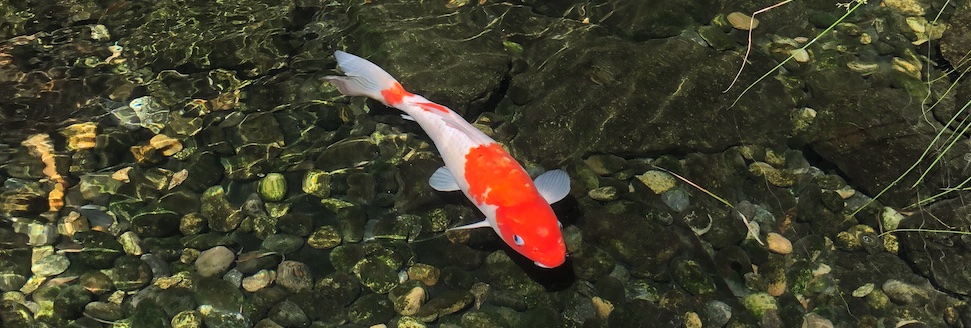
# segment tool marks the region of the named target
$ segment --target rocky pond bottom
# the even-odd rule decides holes
[[[313,0],[157,1],[0,1],[0,327],[869,327],[971,327],[971,218],[966,185],[969,172],[967,52],[971,51],[971,8],[964,2],[920,0],[831,2],[798,0],[757,16],[758,26],[746,14],[777,3],[702,1],[602,1],[597,4],[529,1],[317,1]],[[333,74],[333,50],[359,54],[389,70],[410,90],[453,108],[501,143],[535,176],[549,169],[562,168],[572,177],[572,194],[555,205],[570,254],[564,266],[543,270],[510,250],[490,230],[446,231],[482,218],[461,194],[436,192],[427,179],[443,163],[418,126],[379,104],[341,97],[322,77]],[[725,92],[746,52],[751,29],[753,48],[736,87]]]
[[[118,162],[107,169],[85,173],[66,191],[60,213],[47,212],[52,181],[29,179],[47,164],[24,147],[9,147],[3,165],[28,168],[6,180],[2,206],[11,223],[0,228],[0,290],[4,290],[0,313],[5,327],[247,327],[364,327],[368,326],[417,327],[642,326],[646,320],[665,326],[834,326],[853,321],[868,326],[914,324],[962,326],[971,310],[959,295],[971,290],[968,263],[952,245],[965,239],[957,235],[929,232],[880,233],[899,228],[936,229],[965,220],[960,211],[939,211],[936,217],[904,214],[873,202],[838,176],[811,166],[799,151],[740,145],[719,153],[646,158],[594,155],[564,166],[574,180],[572,196],[554,208],[562,219],[570,260],[558,269],[541,269],[504,246],[491,229],[446,232],[446,228],[478,220],[480,215],[461,195],[438,193],[426,185],[427,177],[440,165],[432,148],[420,137],[395,131],[408,123],[396,118],[392,126],[365,115],[331,132],[317,127],[294,134],[283,123],[340,111],[334,107],[244,114],[231,128],[214,125],[179,143],[177,152],[149,149],[158,136],[104,123],[85,137],[70,134],[79,126],[62,130],[70,151],[59,152],[54,163],[71,163],[70,170],[101,161],[132,156],[136,163]],[[221,155],[214,141],[197,142],[218,133],[226,147],[236,147],[237,156]],[[499,119],[486,115],[476,122],[487,132],[502,128]],[[263,174],[258,168],[277,167],[290,160],[291,170]],[[307,143],[298,154],[273,145]],[[164,129],[184,132],[186,123],[173,119]],[[316,149],[310,139],[339,140]],[[36,216],[57,218],[53,223],[25,218]],[[714,196],[743,201],[725,205]],[[78,140],[93,140],[86,149]]]

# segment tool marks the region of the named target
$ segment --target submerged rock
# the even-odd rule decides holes
[[[677,260],[672,263],[673,268],[672,276],[678,284],[690,293],[694,295],[702,295],[711,293],[715,291],[715,285],[710,276],[704,273],[699,263],[692,260]]]
[[[326,198],[330,196],[331,190],[331,176],[329,173],[319,170],[308,170],[305,175],[302,182],[302,190],[306,193],[313,195],[320,198]]]
[[[269,317],[274,322],[285,327],[302,327],[308,325],[310,321],[308,317],[298,305],[288,300],[278,303],[273,309],[270,310]]]
[[[60,292],[54,300],[54,314],[58,317],[64,319],[75,319],[81,317],[85,306],[87,304],[91,301],[92,297],[91,293],[79,285],[70,285],[61,290]]]
[[[115,262],[114,266],[109,270],[105,272],[112,280],[113,285],[119,290],[126,291],[132,291],[137,290],[147,285],[154,278],[151,267],[144,261],[137,257],[129,256],[125,255],[118,258]]]
[[[92,302],[84,305],[84,315],[100,320],[107,321],[117,321],[124,318],[125,314],[120,305],[112,303],[102,302]]]
[[[263,269],[250,276],[243,278],[241,282],[243,289],[249,292],[255,292],[268,286],[273,282],[276,276],[276,272]]]
[[[274,234],[266,237],[261,246],[261,248],[275,253],[284,254],[289,254],[297,251],[305,244],[302,238],[295,236],[283,234]]]
[[[361,291],[360,285],[353,276],[346,274],[333,274],[318,280],[314,287],[314,292],[325,297],[330,300],[334,301],[336,305],[343,307],[357,299]]]
[[[207,304],[199,305],[198,311],[202,316],[206,327],[221,328],[247,327],[252,326],[251,321],[245,316],[238,312],[230,310],[223,310]]]
[[[172,328],[192,328],[201,327],[204,323],[202,315],[199,311],[193,310],[186,310],[179,313],[172,317],[171,324]]]
[[[66,256],[58,254],[52,254],[42,258],[31,266],[31,272],[40,276],[55,276],[65,271],[70,265],[70,261]]]
[[[652,190],[656,194],[661,194],[673,188],[677,185],[677,180],[670,174],[662,171],[654,170],[648,170],[641,175],[637,175],[637,179]]]
[[[243,292],[239,288],[228,281],[216,278],[205,278],[196,282],[195,288],[192,292],[192,298],[196,304],[202,305],[197,309],[202,311],[202,306],[208,306],[216,310],[225,311],[231,315],[240,309],[244,302]],[[203,316],[208,316],[204,312]]]
[[[507,327],[511,326],[500,316],[496,314],[482,311],[471,311],[462,315],[461,322],[463,327],[474,328],[479,328],[496,327],[498,328]]]
[[[0,275],[0,291],[6,292],[20,289],[26,282],[26,277],[23,275],[12,273],[4,273]]]
[[[749,30],[757,28],[759,24],[758,20],[754,18],[740,12],[731,12],[726,17],[727,21],[736,29],[748,31]]]
[[[226,272],[236,259],[235,253],[227,247],[221,246],[217,246],[200,253],[198,258],[195,261],[196,272],[204,277],[211,277],[218,276]]]
[[[971,255],[964,250],[968,244],[966,237],[955,234],[949,234],[930,231],[926,232],[911,232],[899,234],[900,252],[902,258],[915,267],[919,273],[935,282],[935,285],[944,290],[963,295],[971,294]],[[961,204],[960,198],[938,202],[915,215],[900,221],[899,228],[910,229],[946,230],[950,227],[967,226],[971,223],[971,207]],[[874,237],[874,243],[882,247],[882,243],[876,243]],[[936,252],[940,256],[933,256]],[[866,234],[861,236],[871,236]]]
[[[362,137],[342,140],[335,143],[323,150],[315,163],[315,167],[324,171],[330,171],[353,168],[365,164],[378,156],[378,149],[373,140],[369,138]]]
[[[369,326],[387,322],[395,315],[391,301],[385,295],[373,294],[369,294],[360,298],[351,305],[348,310],[348,315],[351,322],[361,325]]]
[[[383,261],[369,257],[361,260],[355,264],[351,270],[358,278],[364,286],[379,294],[386,294],[399,284],[397,270]]]
[[[282,174],[276,173],[270,173],[258,182],[258,191],[263,200],[269,202],[277,202],[283,200],[287,192],[287,183],[286,179]]]
[[[473,295],[466,291],[449,291],[439,295],[435,295],[419,309],[415,316],[424,322],[431,322],[436,320],[440,317],[460,311],[473,303],[474,299]]]
[[[114,286],[111,278],[102,272],[98,271],[91,272],[87,272],[81,275],[79,279],[79,285],[96,295],[102,295],[113,290]]]
[[[585,153],[648,153],[677,149],[688,152],[727,148],[739,143],[740,137],[751,143],[781,141],[789,131],[783,125],[765,123],[788,121],[788,107],[780,102],[765,102],[754,97],[743,97],[733,110],[746,112],[745,116],[760,119],[741,122],[729,111],[720,110],[716,104],[731,102],[721,86],[707,82],[705,77],[715,74],[730,76],[737,70],[736,58],[725,53],[714,53],[711,49],[692,41],[677,37],[634,44],[618,40],[606,42],[588,32],[574,32],[570,40],[571,47],[562,47],[554,42],[537,43],[527,48],[527,61],[533,69],[513,77],[510,94],[514,104],[505,104],[503,110],[519,113],[512,122],[518,126],[539,127],[549,126],[553,119],[557,121],[555,129],[532,128],[520,130],[510,144],[521,152],[521,160],[555,164]],[[657,80],[667,80],[671,78],[690,82],[663,88],[639,88],[645,85],[658,85]],[[755,87],[782,91],[775,82],[764,81]],[[532,92],[547,85],[556,85],[568,87]],[[646,114],[642,107],[629,104],[654,104]],[[687,112],[704,115],[706,119],[696,119]],[[521,100],[516,99],[519,94],[529,94]],[[645,114],[652,118],[648,122],[642,119]],[[747,131],[742,137],[738,130]],[[635,93],[627,88],[638,88]]]
[[[221,232],[227,232],[236,228],[243,219],[238,210],[234,209],[230,204],[224,190],[221,186],[213,186],[206,190],[202,196],[202,205],[201,212],[203,216],[207,218],[211,229]]]
[[[415,315],[427,298],[427,294],[424,288],[413,283],[414,284],[404,284],[397,287],[389,293],[389,297],[392,301],[395,311],[399,314],[405,316]]]
[[[277,283],[281,286],[292,292],[299,292],[309,290],[313,287],[313,278],[307,265],[300,262],[287,260],[280,263],[277,269]]]
[[[428,286],[432,286],[436,285],[439,279],[441,273],[439,268],[429,265],[420,263],[416,263],[416,264],[409,267],[407,271],[409,279],[413,280],[417,280],[421,281],[424,285]]]
[[[131,219],[132,225],[132,229],[141,236],[148,237],[163,237],[170,236],[178,231],[181,215],[174,211],[158,206],[148,206],[136,212]]]
[[[784,255],[788,254],[792,252],[792,245],[790,241],[783,236],[777,233],[769,233],[766,237],[767,246],[769,250],[775,253]]]
[[[753,293],[742,298],[742,304],[749,310],[751,314],[759,318],[763,317],[768,312],[778,310],[778,305],[775,300],[771,295],[764,293]]]
[[[309,236],[307,243],[311,247],[319,249],[330,249],[340,245],[342,238],[336,229],[333,226],[325,225],[320,227]]]
[[[170,319],[154,300],[148,298],[138,303],[134,308],[129,319],[132,327],[165,327],[170,323]]]
[[[963,55],[971,51],[971,22],[971,11],[968,10],[969,4],[965,4],[957,10],[956,10],[953,17],[949,20],[947,31],[943,34],[940,45],[941,51],[941,55],[953,65],[962,62]]]

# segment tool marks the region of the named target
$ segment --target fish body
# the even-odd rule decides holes
[[[462,191],[485,216],[486,220],[452,229],[491,227],[510,247],[542,267],[549,268],[560,266],[565,262],[566,250],[559,223],[549,204],[564,198],[569,192],[569,176],[562,170],[549,171],[532,180],[520,164],[495,141],[449,108],[407,91],[392,76],[376,65],[364,59],[338,50],[335,54],[339,68],[346,76],[327,76],[327,80],[336,86],[342,94],[349,96],[366,96],[403,111],[405,118],[417,122],[434,142],[445,164],[430,177],[429,182],[434,189],[441,191]]]

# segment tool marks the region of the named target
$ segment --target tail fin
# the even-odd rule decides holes
[[[327,76],[326,79],[339,89],[341,93],[347,96],[365,96],[379,101],[389,106],[393,106],[401,102],[402,97],[411,94],[404,90],[394,77],[373,63],[360,57],[339,50],[334,53],[338,63],[338,68],[347,76]]]

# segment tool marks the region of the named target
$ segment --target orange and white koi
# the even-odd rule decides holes
[[[371,62],[346,52],[335,51],[338,67],[346,76],[329,76],[325,78],[338,88],[342,94],[349,96],[365,96],[405,112],[404,118],[417,122],[433,141],[446,164],[431,175],[429,182],[434,189],[441,191],[462,191],[485,216],[485,220],[453,229],[490,227],[514,250],[532,260],[537,266],[548,268],[560,266],[565,262],[566,250],[559,223],[549,204],[566,197],[570,189],[569,176],[563,170],[551,170],[532,180],[523,168],[503,147],[449,108],[407,91],[390,74]]]

